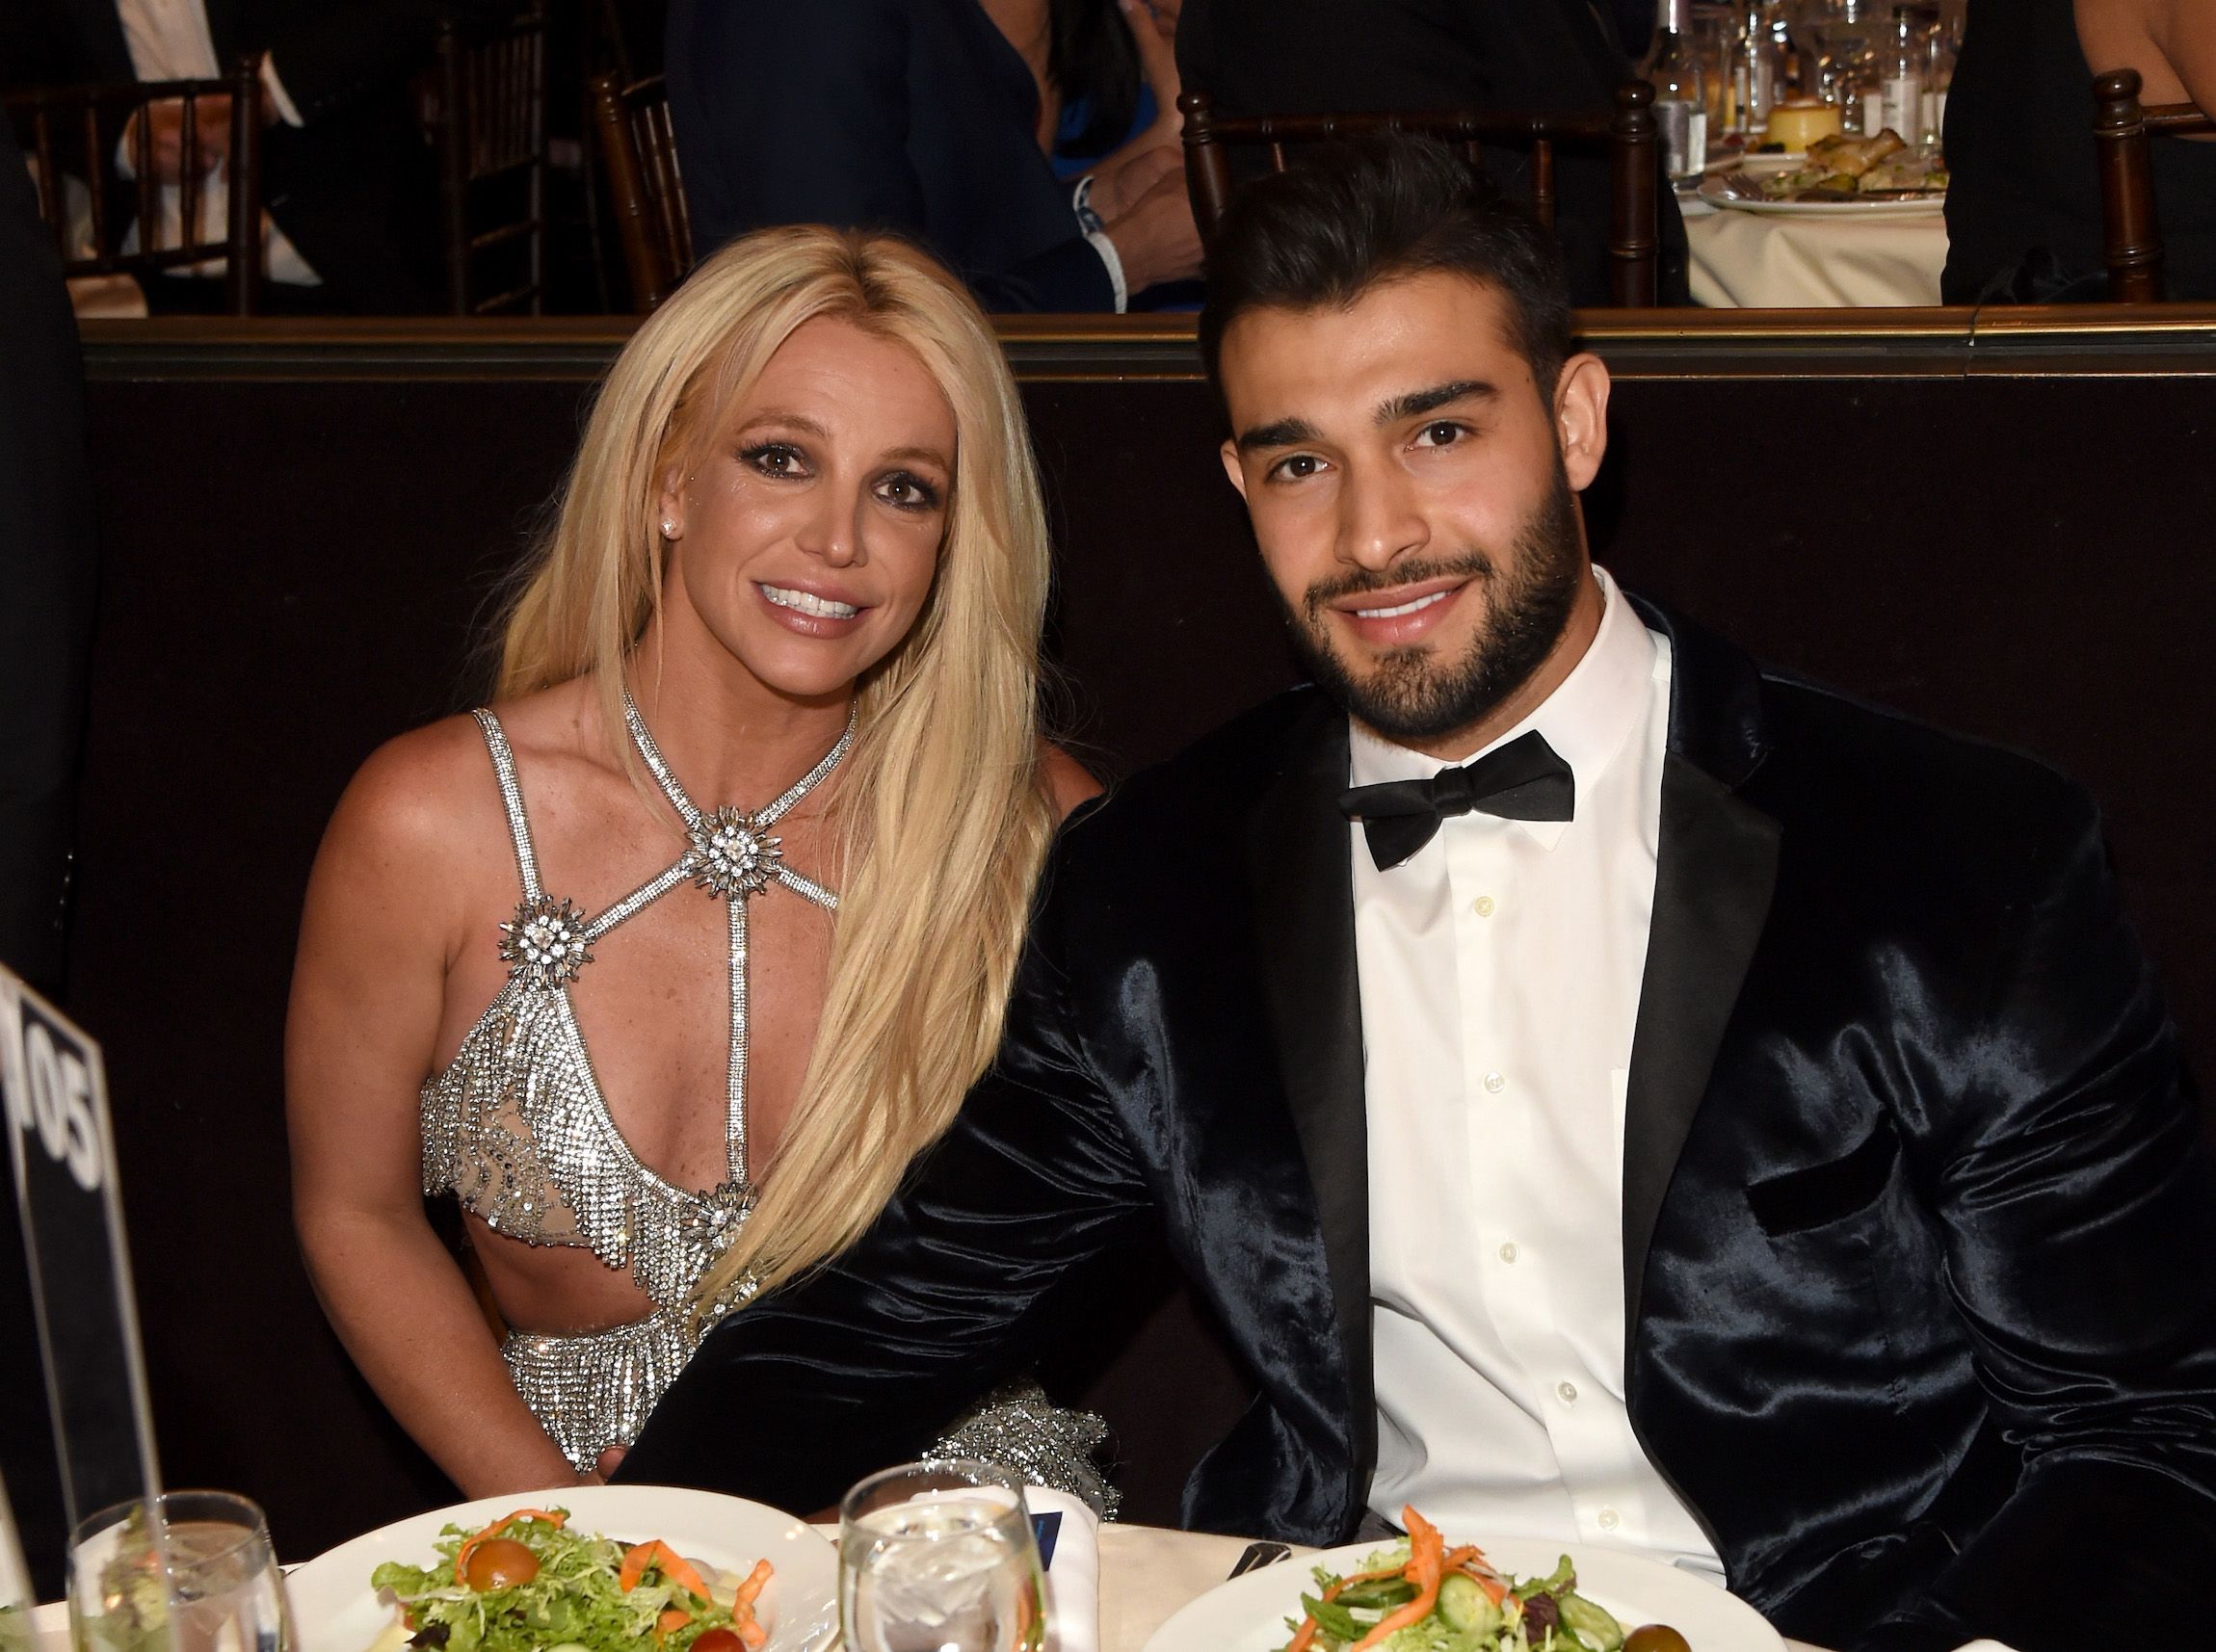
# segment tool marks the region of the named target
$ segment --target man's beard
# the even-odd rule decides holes
[[[1381,572],[1358,571],[1310,586],[1297,611],[1287,604],[1287,617],[1296,652],[1318,684],[1359,720],[1390,740],[1407,743],[1438,739],[1480,721],[1528,681],[1555,647],[1568,623],[1584,571],[1584,553],[1573,495],[1557,450],[1549,490],[1519,529],[1506,572],[1484,551],[1474,547],[1452,559],[1397,564]],[[1333,649],[1325,614],[1329,604],[1349,595],[1457,575],[1482,586],[1489,616],[1467,649],[1458,660],[1439,660],[1429,646],[1417,644],[1385,652],[1368,677],[1359,679]]]

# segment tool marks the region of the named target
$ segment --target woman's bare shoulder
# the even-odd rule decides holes
[[[1048,741],[1042,741],[1040,748],[1040,773],[1048,797],[1054,807],[1058,819],[1065,819],[1079,805],[1101,793],[1105,788],[1089,771],[1064,748]]]
[[[412,844],[450,852],[493,827],[495,843],[506,844],[505,813],[486,732],[474,715],[456,715],[398,735],[372,752],[354,776],[333,817],[331,833],[360,833],[394,850]],[[520,769],[533,767],[533,759],[562,745],[576,698],[566,685],[496,703],[491,709]]]

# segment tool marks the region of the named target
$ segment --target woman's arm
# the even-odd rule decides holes
[[[435,1061],[449,954],[460,909],[456,846],[478,834],[457,831],[439,781],[457,776],[475,730],[463,721],[405,737],[373,756],[341,800],[317,856],[303,915],[286,1033],[287,1104],[296,1223],[315,1290],[350,1353],[399,1422],[470,1498],[575,1482],[578,1478],[516,1393],[465,1278],[428,1222],[421,1193],[417,1088]]]
[[[2087,61],[2097,74],[2124,67],[2137,68],[2143,76],[2143,103],[2160,104],[2191,101],[2207,113],[2216,113],[2216,0],[2075,0],[2075,21]]]
[[[1104,789],[1098,780],[1066,750],[1050,742],[1042,742],[1040,747],[1040,771],[1042,781],[1059,819],[1065,819],[1079,805],[1101,794]]]

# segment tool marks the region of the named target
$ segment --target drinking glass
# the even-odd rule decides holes
[[[182,1490],[103,1510],[78,1525],[70,1545],[68,1597],[72,1640],[77,1652],[291,1652],[289,1613],[265,1518],[256,1504],[229,1493]]]
[[[971,1459],[890,1468],[857,1484],[840,1503],[840,1611],[846,1652],[1040,1652],[1044,1627],[1041,1569],[1020,1482],[999,1466]]]

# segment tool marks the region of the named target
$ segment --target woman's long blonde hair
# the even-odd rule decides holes
[[[1027,425],[1015,384],[988,323],[965,292],[924,253],[896,238],[798,225],[752,234],[707,259],[635,334],[598,394],[552,530],[524,574],[505,619],[497,692],[507,697],[590,675],[609,740],[633,766],[621,711],[622,675],[658,606],[665,569],[657,503],[672,468],[690,474],[785,338],[810,318],[831,315],[906,347],[919,358],[952,406],[959,435],[947,525],[933,589],[911,631],[859,684],[857,740],[840,772],[831,815],[842,850],[841,889],[822,1015],[801,1092],[756,1211],[696,1291],[703,1302],[750,1271],[766,1290],[831,1257],[857,1238],[886,1203],[910,1161],[950,1125],[965,1091],[993,1057],[1036,877],[1055,822],[1039,768],[1039,643],[1048,582],[1048,545]]]

